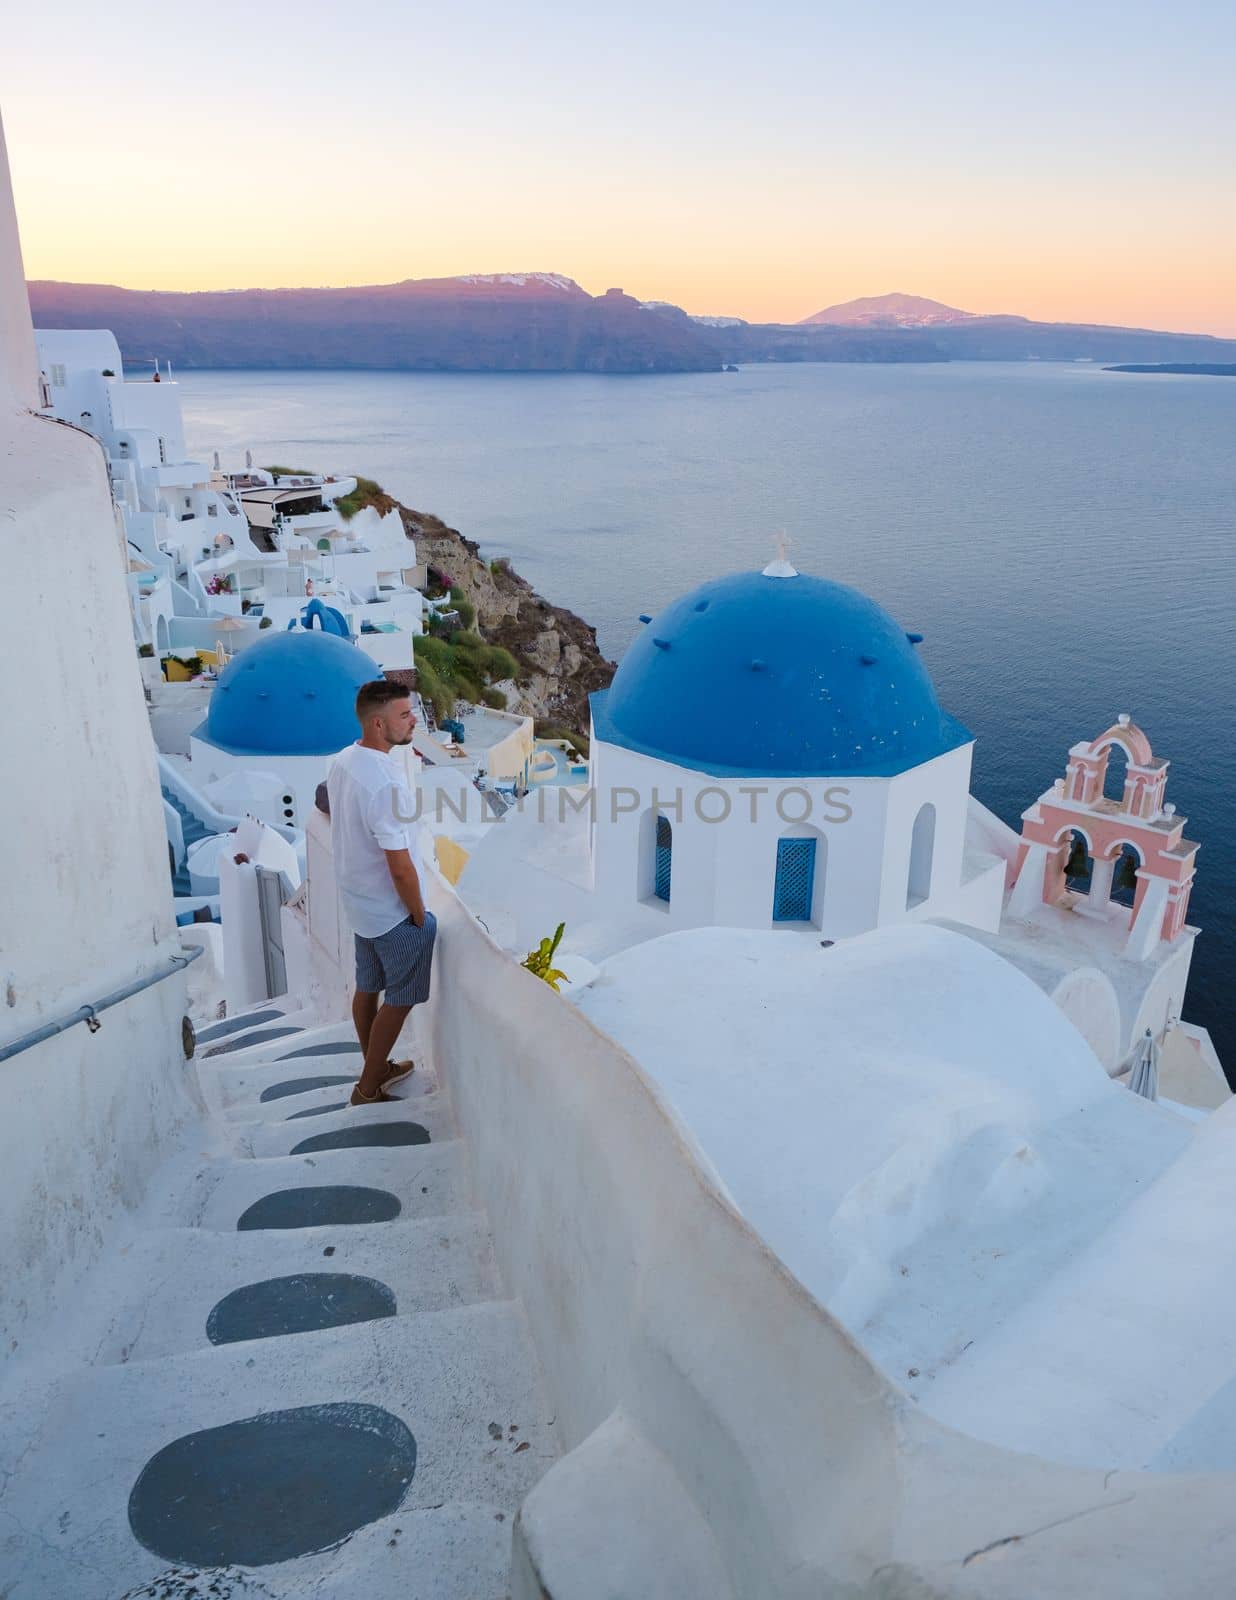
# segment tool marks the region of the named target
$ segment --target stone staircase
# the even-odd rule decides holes
[[[173,891],[177,897],[191,896],[192,890],[187,861],[187,853],[190,847],[209,835],[210,831],[196,814],[192,811],[168,787],[162,786],[162,797],[177,813],[181,820],[183,838],[186,852],[185,860],[176,865],[172,875]]]
[[[555,1437],[520,1306],[503,1297],[484,1216],[471,1208],[464,1152],[429,1063],[397,1087],[400,1103],[353,1109],[346,1104],[360,1055],[345,1026],[309,1027],[310,1020],[277,1001],[203,1031],[194,1065],[205,1114],[157,1175],[137,1220],[65,1309],[63,1338],[0,1398],[0,1591],[6,1600],[161,1600],[320,1596],[324,1600],[499,1600],[506,1595],[512,1520],[522,1500],[556,1457]]]

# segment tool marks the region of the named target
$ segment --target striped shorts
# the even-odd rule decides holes
[[[430,990],[431,971],[437,924],[433,913],[426,911],[424,925],[418,929],[409,917],[385,933],[373,939],[355,935],[356,966],[356,988],[366,993],[384,992],[385,1003],[395,1006],[414,1006],[427,1000]]]

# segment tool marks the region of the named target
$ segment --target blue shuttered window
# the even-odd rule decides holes
[[[812,917],[816,843],[815,838],[785,838],[778,841],[773,915],[774,921],[810,921]]]
[[[654,892],[656,897],[668,903],[671,897],[672,851],[672,827],[667,817],[658,815],[656,819],[655,845]]]

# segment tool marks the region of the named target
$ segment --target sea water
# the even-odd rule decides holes
[[[1236,942],[1236,718],[1233,713],[1236,599],[1236,380],[1108,373],[1092,365],[1025,362],[922,365],[768,365],[729,374],[622,377],[314,372],[181,372],[189,446],[202,459],[217,448],[231,467],[251,448],[255,463],[363,473],[479,542],[486,557],[505,556],[540,592],[595,624],[603,651],[618,660],[645,614],[711,575],[765,566],[782,535],[797,566],[859,587],[915,632],[943,704],[976,734],[973,791],[1010,823],[1064,770],[1068,748],[1129,712],[1171,764],[1167,792],[1202,845],[1189,919],[1200,927],[1186,1014],[1209,1028],[1225,1064],[1236,1076],[1236,1021],[1229,979]]]

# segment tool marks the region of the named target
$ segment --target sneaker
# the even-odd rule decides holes
[[[371,1096],[367,1096],[362,1092],[359,1083],[353,1089],[349,1102],[350,1106],[355,1107],[382,1103],[393,1102],[395,1097],[387,1095],[382,1087]]]
[[[415,1069],[416,1064],[414,1060],[398,1061],[388,1060],[386,1074],[383,1080],[383,1088],[401,1080],[410,1075]]]

